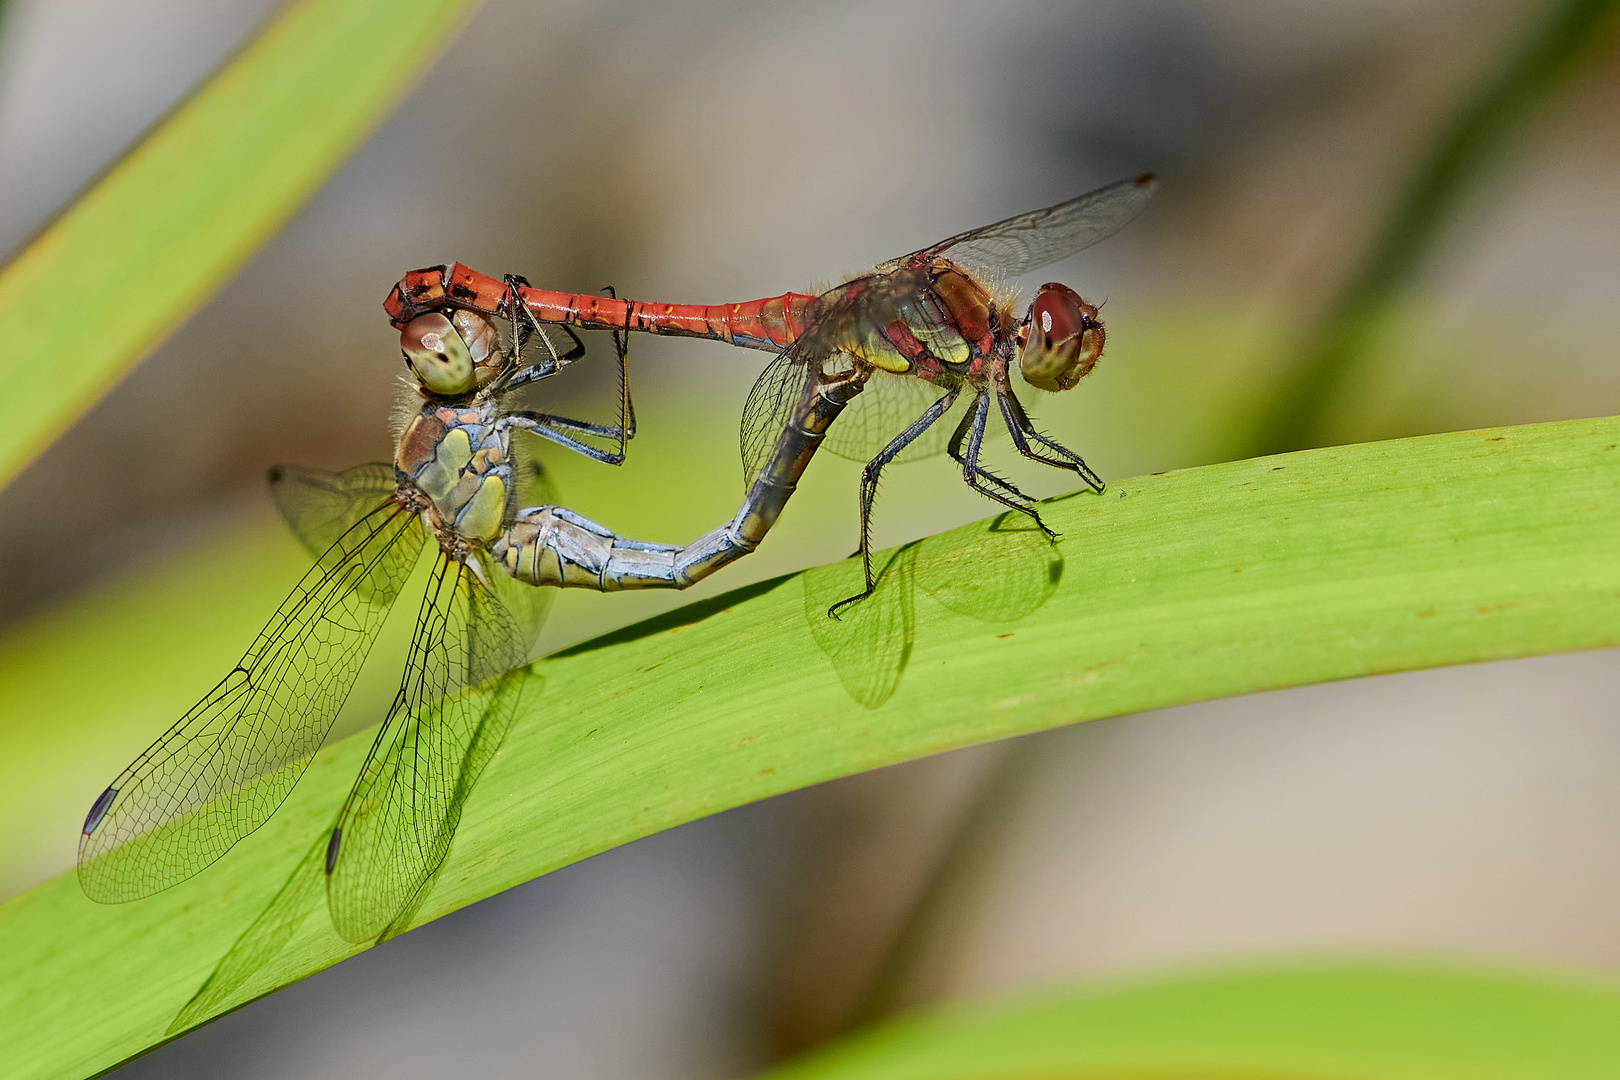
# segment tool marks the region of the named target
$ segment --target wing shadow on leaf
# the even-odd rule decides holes
[[[955,530],[908,544],[890,553],[878,571],[874,595],[846,609],[838,621],[826,616],[829,605],[862,590],[860,563],[854,559],[804,572],[805,616],[812,638],[831,663],[841,683],[853,699],[867,708],[879,708],[898,688],[916,642],[915,590],[917,586],[949,610],[993,624],[1017,622],[1047,602],[1061,580],[1065,564],[1061,551],[1021,516],[1008,512],[975,531]]]
[[[879,708],[894,692],[909,661],[915,636],[914,574],[920,543],[914,542],[891,552],[875,571],[875,592],[865,600],[846,609],[836,621],[827,614],[830,605],[863,589],[861,564],[858,558],[808,570],[802,575],[805,617],[813,640],[830,661],[840,681],[852,698],[867,708]]]

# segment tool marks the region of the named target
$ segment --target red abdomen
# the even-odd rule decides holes
[[[525,305],[538,322],[606,330],[628,329],[659,334],[696,337],[725,341],[743,347],[775,351],[797,339],[807,325],[815,296],[792,293],[727,305],[666,304],[619,300],[597,295],[566,293],[523,286],[518,292]],[[451,305],[509,318],[512,314],[504,308],[508,291],[505,283],[456,263],[450,267],[433,267],[408,273],[389,295],[384,306],[395,325],[400,327],[421,313]]]

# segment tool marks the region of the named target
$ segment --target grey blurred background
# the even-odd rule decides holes
[[[40,619],[244,523],[271,529],[263,471],[280,460],[332,468],[386,457],[398,351],[379,302],[404,269],[453,259],[554,287],[681,301],[731,301],[824,283],[939,237],[1151,167],[1162,175],[1161,199],[1126,233],[1049,273],[1108,303],[1109,357],[1077,393],[1041,402],[1043,420],[1110,478],[1221,460],[1240,442],[1247,412],[1343,282],[1440,131],[1546,17],[1548,5],[1517,0],[826,4],[491,2],[406,102],[277,239],[0,498],[0,643],[26,641]],[[1619,656],[1595,652],[1372,679],[1123,717],[914,763],[782,797],[652,837],[478,904],[245,1008],[126,1067],[121,1076],[738,1077],[869,1020],[920,1004],[1060,981],[1313,953],[1453,957],[1620,974]],[[1620,61],[1608,47],[1535,114],[1476,186],[1328,418],[1331,441],[1620,412],[1612,329],[1620,290]],[[275,7],[261,0],[12,0],[0,29],[0,249],[17,243]],[[637,536],[681,542],[729,516],[736,500],[735,421],[760,358],[705,343],[636,340],[631,358],[644,434],[619,472],[548,457],[569,505]],[[766,549],[708,591],[840,557],[853,547],[855,464],[822,459]],[[938,461],[901,466],[884,494],[879,542],[899,542],[990,513]],[[546,634],[554,648],[694,597],[561,597]],[[607,387],[584,364],[547,391],[576,412],[608,409]],[[72,852],[51,847],[5,895],[65,868]],[[1066,485],[1031,474],[1041,495]]]

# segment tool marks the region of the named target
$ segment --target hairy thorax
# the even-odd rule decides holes
[[[827,336],[826,347],[849,354],[857,363],[895,373],[912,374],[931,379],[937,374],[972,375],[995,352],[997,341],[1011,332],[1011,318],[992,294],[955,264],[938,257],[927,257],[890,272],[856,278],[820,296],[813,333]]]
[[[447,550],[458,540],[486,544],[501,535],[511,486],[511,467],[506,435],[496,427],[494,410],[487,406],[451,406],[429,401],[406,426],[399,441],[395,462],[398,478],[416,489],[429,501],[428,522]]]

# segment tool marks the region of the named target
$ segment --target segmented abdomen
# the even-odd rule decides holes
[[[525,288],[520,293],[529,310],[541,323],[565,323],[587,329],[627,329],[658,334],[720,340],[742,347],[775,351],[794,341],[805,330],[815,296],[792,293],[727,305],[674,304],[616,300],[607,297]]]

